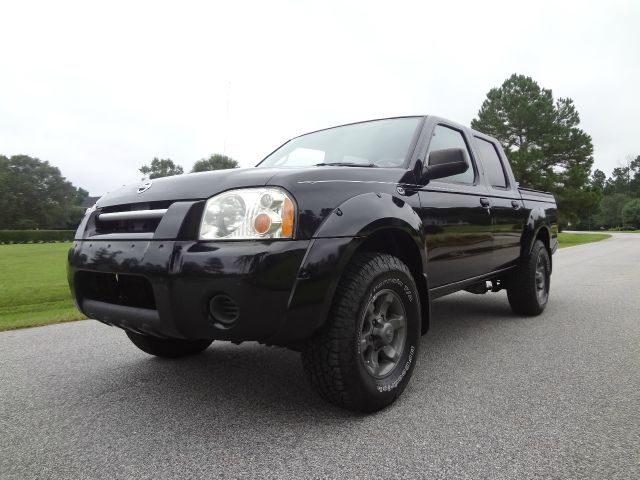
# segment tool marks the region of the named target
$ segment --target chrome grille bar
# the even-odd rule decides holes
[[[163,217],[168,209],[156,209],[152,210],[139,210],[105,213],[99,214],[98,219],[100,221],[109,221],[132,220],[141,220],[159,218]]]

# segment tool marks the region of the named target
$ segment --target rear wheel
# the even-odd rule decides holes
[[[304,369],[312,385],[323,398],[342,407],[357,411],[370,412],[380,410],[394,401],[402,392],[408,383],[414,367],[420,339],[420,307],[417,289],[408,268],[398,258],[385,254],[366,253],[357,255],[346,269],[338,286],[329,318],[326,323],[307,344],[302,353]]]
[[[200,353],[210,346],[213,340],[194,340],[172,339],[167,339],[135,333],[134,332],[126,331],[127,336],[138,348],[148,354],[166,358],[179,358],[194,355]]]
[[[546,246],[538,239],[534,244],[531,253],[511,276],[508,281],[507,291],[509,303],[514,313],[530,316],[538,315],[544,310],[548,302],[550,286],[550,279],[551,265],[549,255]]]

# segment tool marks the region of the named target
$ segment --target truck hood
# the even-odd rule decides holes
[[[101,208],[124,204],[143,203],[158,201],[196,200],[208,198],[216,194],[229,189],[270,185],[278,185],[290,190],[294,195],[304,185],[340,182],[345,186],[357,182],[403,183],[407,172],[398,169],[355,167],[270,168],[251,168],[233,169],[187,174],[150,180],[150,186],[139,194],[138,191],[146,182],[127,185],[105,195],[97,202],[97,207]],[[344,188],[344,194],[349,197],[349,188]],[[326,203],[333,203],[330,198],[325,198]],[[333,204],[325,206],[331,208]],[[340,203],[339,198],[334,199]]]
[[[254,186],[263,186],[280,169],[254,168],[241,168],[243,169],[222,170],[188,174],[161,178],[150,180],[150,187],[141,193],[137,190],[146,182],[142,182],[124,186],[103,196],[97,203],[97,207],[102,208],[116,205],[171,200],[189,200],[206,199],[219,192],[235,188]]]

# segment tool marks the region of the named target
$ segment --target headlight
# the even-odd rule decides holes
[[[295,208],[292,200],[284,190],[274,187],[262,187],[231,190],[210,198],[206,203],[201,223],[199,236],[201,240],[226,240],[276,238],[292,238],[294,229]]]

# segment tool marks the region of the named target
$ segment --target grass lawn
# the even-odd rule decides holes
[[[70,243],[51,243],[49,244],[34,244],[0,245],[0,331],[32,326],[44,325],[58,322],[82,319],[83,315],[74,306],[66,279],[66,258]]]
[[[608,234],[598,233],[566,233],[562,232],[564,233],[559,233],[559,248],[568,247],[586,243],[597,242],[606,239],[612,236]]]

